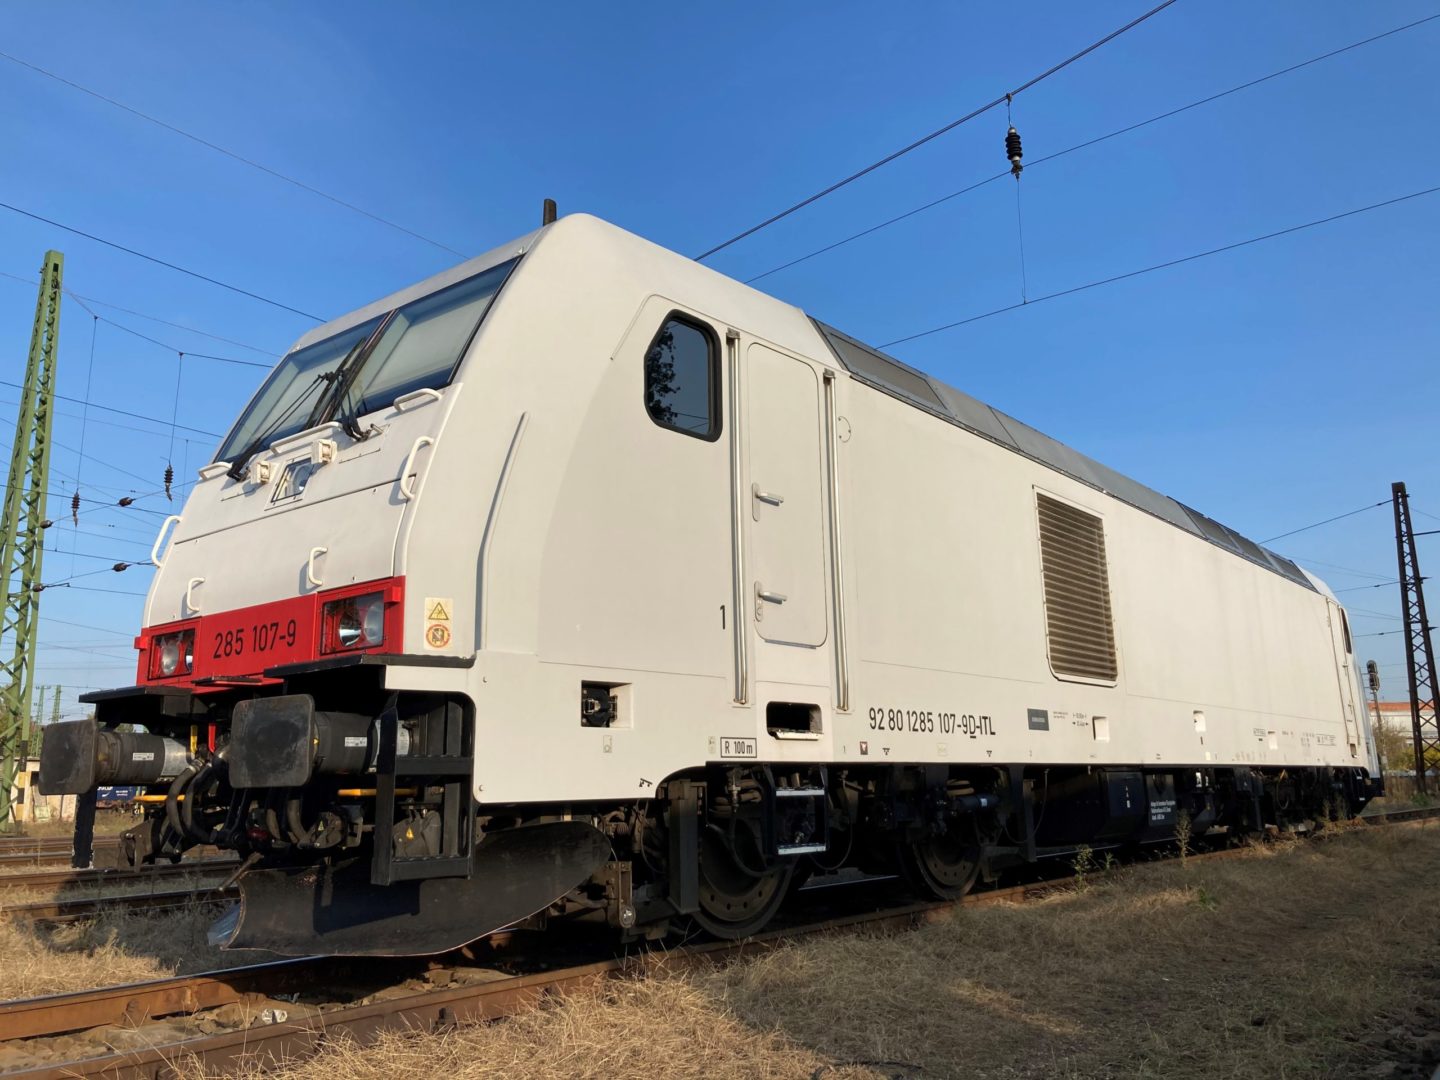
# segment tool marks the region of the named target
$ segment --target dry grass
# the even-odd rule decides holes
[[[0,917],[0,999],[24,998],[210,970],[273,959],[269,954],[239,951],[222,952],[206,944],[206,930],[223,908],[215,904],[198,904],[182,910],[159,913],[129,912],[103,913],[94,919],[45,929],[21,920]]]
[[[1439,1029],[1435,905],[1440,889],[1440,828],[1407,827],[1258,849],[1251,857],[1143,867],[1078,892],[1024,905],[965,908],[946,921],[900,936],[856,935],[806,941],[724,968],[612,983],[600,994],[562,1000],[510,1021],[426,1036],[396,1036],[365,1050],[342,1044],[281,1074],[291,1080],[447,1075],[452,1078],[691,1077],[1166,1077],[1318,1077],[1386,1075],[1384,1061],[1417,1060],[1414,1036]]]

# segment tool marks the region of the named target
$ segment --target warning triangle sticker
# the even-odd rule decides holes
[[[450,615],[443,602],[436,601],[426,617],[428,621],[450,621]]]

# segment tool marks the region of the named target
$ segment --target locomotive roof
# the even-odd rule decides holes
[[[1012,417],[820,321],[812,320],[840,363],[855,379],[1051,468],[1218,545],[1228,551],[1271,570],[1307,588],[1316,590],[1314,580],[1291,560],[1265,548],[1215,520],[1084,455]]]
[[[1119,473],[1014,418],[818,320],[809,318],[840,366],[860,382],[1020,454],[1221,547],[1231,553],[1273,571],[1307,589],[1322,591],[1324,587],[1294,563],[1196,510]],[[585,233],[629,245],[628,254],[643,262],[646,255],[665,259],[665,269],[677,277],[697,274],[709,282],[724,281],[744,309],[733,316],[752,315],[769,325],[752,327],[752,331],[776,334],[777,343],[796,348],[797,325],[807,318],[797,308],[607,222],[582,214],[570,215],[306,332],[294,347],[301,348],[528,251],[548,233]],[[751,301],[762,297],[767,303],[762,306]]]

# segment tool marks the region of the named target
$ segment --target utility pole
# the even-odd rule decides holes
[[[1417,792],[1428,793],[1426,771],[1427,761],[1432,755],[1440,762],[1440,721],[1437,717],[1436,704],[1434,654],[1423,592],[1423,577],[1419,568],[1413,526],[1406,488],[1404,482],[1394,482],[1392,488],[1402,613],[1404,619]]]
[[[16,772],[28,755],[43,551],[43,531],[52,523],[44,517],[51,448],[52,398],[58,354],[64,255],[52,250],[45,253],[25,377],[20,393],[16,430],[0,525],[0,591],[5,599],[0,621],[0,649],[6,637],[11,637],[11,659],[0,665],[0,825],[9,820]]]
[[[62,688],[59,684],[53,687],[53,702],[52,711],[50,719],[50,724],[56,724],[60,722],[61,714],[61,704]]]
[[[1383,787],[1385,763],[1381,751],[1383,744],[1377,735],[1383,735],[1383,725],[1379,703],[1379,694],[1381,683],[1377,661],[1372,659],[1366,662],[1367,685],[1370,695],[1373,719],[1371,726],[1371,744],[1374,749],[1380,780]]]

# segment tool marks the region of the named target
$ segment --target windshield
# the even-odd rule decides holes
[[[454,370],[499,289],[514,264],[512,260],[399,308],[369,351],[350,391],[357,416],[390,405],[396,398],[425,387],[437,388],[448,383]]]
[[[262,438],[266,443],[297,433],[309,425],[309,417],[330,376],[352,350],[370,338],[381,321],[378,317],[361,325],[287,355],[271,374],[221,446],[216,460],[227,461]]]
[[[257,444],[263,446],[331,418],[337,407],[333,401],[323,417],[312,416],[317,404],[329,395],[332,376],[343,363],[362,365],[347,377],[348,387],[340,402],[356,416],[388,406],[398,397],[422,388],[440,388],[448,383],[480,323],[517,260],[511,260],[398,308],[388,319],[382,316],[285,356],[220,447],[216,460],[227,461]],[[384,329],[376,341],[369,341],[383,322]]]

